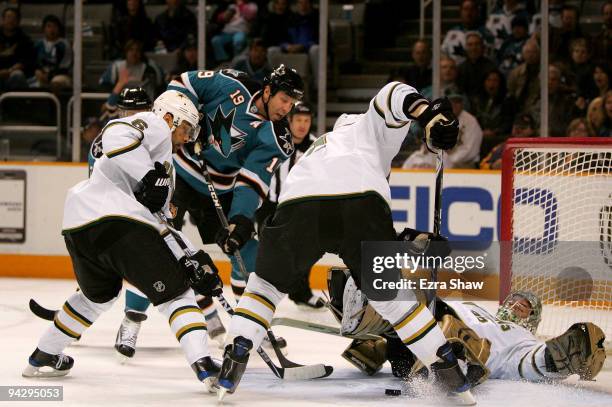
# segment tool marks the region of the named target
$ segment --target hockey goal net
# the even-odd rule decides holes
[[[594,322],[604,330],[608,347],[612,338],[612,139],[592,138],[533,138],[533,139],[509,139],[503,156],[501,232],[502,248],[500,275],[500,302],[513,290],[530,290],[540,297],[544,306],[541,324],[538,329],[538,336],[547,337],[559,335],[576,322]]]

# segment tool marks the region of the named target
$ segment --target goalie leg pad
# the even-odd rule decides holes
[[[364,340],[354,339],[342,354],[342,357],[366,374],[372,376],[381,369],[386,360],[386,342],[383,338],[375,340],[374,339]]]
[[[603,344],[605,340],[605,336],[602,330],[596,325],[592,323],[576,323],[569,328],[565,333],[555,338],[546,341],[546,348],[550,355],[553,363],[548,363],[550,369],[559,373],[568,375],[577,374],[584,380],[590,380],[594,378],[602,368],[605,361],[606,355]]]

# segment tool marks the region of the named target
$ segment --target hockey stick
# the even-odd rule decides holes
[[[433,232],[436,237],[440,237],[441,222],[442,210],[441,212],[443,179],[444,166],[443,159],[443,151],[438,149],[437,156],[435,190],[434,213],[433,228]],[[430,309],[431,313],[435,315],[436,292],[435,283],[433,289],[428,290],[429,298],[428,308]],[[437,268],[434,261],[434,266],[431,270],[431,282],[437,282]]]
[[[47,309],[39,304],[33,299],[29,299],[29,308],[34,315],[44,320],[53,321],[58,310]]]
[[[333,372],[333,368],[322,364],[308,365],[303,365],[292,362],[287,359],[278,348],[278,345],[274,336],[272,335],[270,330],[268,330],[273,349],[279,360],[281,367],[276,366],[265,351],[260,345],[256,351],[276,376],[282,379],[291,380],[298,380],[320,378],[327,377]],[[166,226],[175,239],[178,244],[186,255],[190,256],[191,252],[178,232],[170,225],[168,221],[162,213],[157,213],[156,215],[160,221]],[[222,293],[216,297],[228,314],[233,315],[234,313],[233,309]]]
[[[320,324],[312,322],[289,318],[279,317],[281,318],[273,318],[271,325],[275,325],[286,326],[309,331],[342,337],[350,339],[353,339],[354,337],[341,334],[339,328],[327,325]],[[359,335],[359,339],[380,339],[381,337],[377,335],[368,334]]]

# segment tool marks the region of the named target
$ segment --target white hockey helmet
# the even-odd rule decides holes
[[[363,114],[349,114],[343,113],[338,118],[334,124],[333,129],[334,130],[339,129],[337,128],[342,127],[350,125],[356,122]]]
[[[173,116],[173,126],[170,131],[173,131],[184,121],[188,123],[192,129],[190,133],[190,141],[195,141],[200,131],[199,120],[199,113],[197,108],[189,98],[182,93],[175,90],[167,90],[160,95],[153,103],[153,112],[162,119],[167,112]]]

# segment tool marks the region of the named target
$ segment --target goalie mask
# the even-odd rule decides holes
[[[533,293],[526,291],[517,291],[511,293],[506,298],[502,304],[498,309],[496,316],[497,320],[511,322],[528,329],[531,333],[535,334],[538,326],[541,320],[542,310],[542,304],[540,299]],[[526,301],[529,305],[525,304]]]

